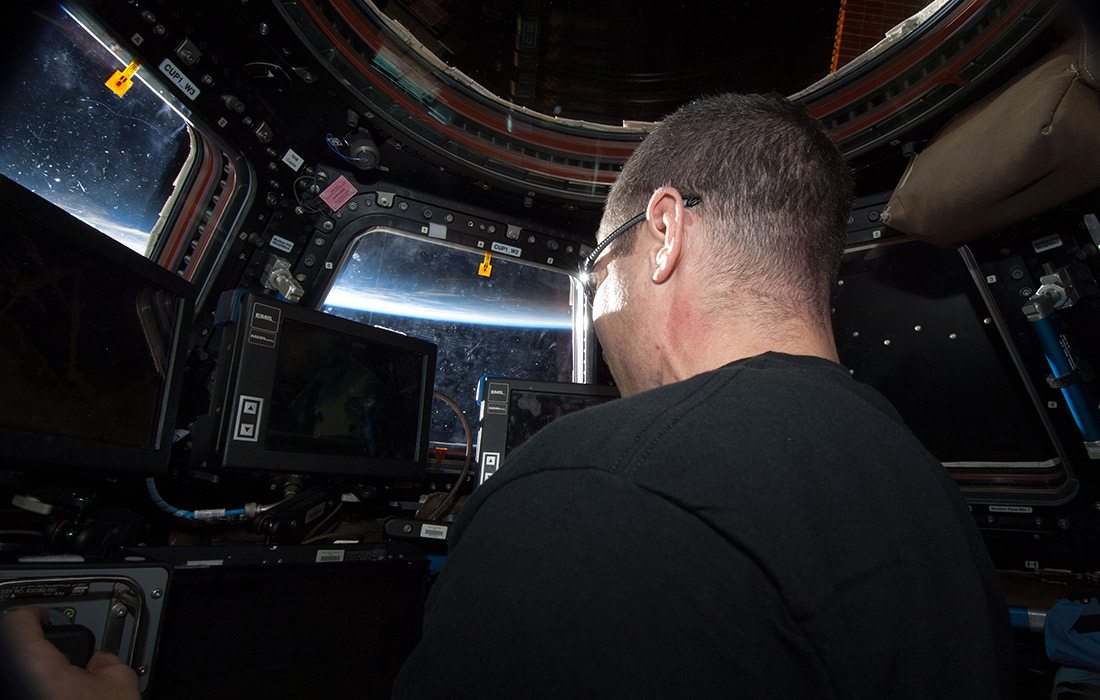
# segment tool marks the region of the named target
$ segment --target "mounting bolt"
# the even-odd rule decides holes
[[[160,599],[163,595],[163,591],[160,589],[155,589],[151,591],[151,597],[154,599]]]
[[[148,671],[147,667],[145,666],[142,666],[138,667],[137,672],[139,676],[143,676],[147,675]]]
[[[121,604],[115,604],[111,609],[111,615],[117,618],[122,618],[127,615],[127,611],[125,606]]]

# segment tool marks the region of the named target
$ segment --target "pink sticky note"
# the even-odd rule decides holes
[[[341,207],[357,193],[355,186],[347,180],[344,176],[340,176],[321,192],[320,197],[333,211],[337,210]]]

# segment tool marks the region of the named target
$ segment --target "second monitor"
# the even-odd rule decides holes
[[[620,393],[614,387],[586,384],[534,381],[511,378],[486,376],[482,378],[478,388],[478,399],[480,410],[478,461],[479,467],[478,484],[483,483],[499,469],[505,456],[542,428],[561,416],[618,398]]]

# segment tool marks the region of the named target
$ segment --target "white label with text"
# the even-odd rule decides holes
[[[197,98],[200,93],[199,88],[178,68],[169,60],[165,58],[159,66],[160,71],[170,79],[189,99],[193,100]]]
[[[1033,513],[1033,508],[1028,506],[1005,506],[989,505],[989,512],[994,513],[1021,514],[1029,514]]]
[[[517,247],[507,245],[497,242],[493,242],[490,249],[494,252],[500,253],[515,257],[521,257],[522,253],[522,249]]]
[[[444,526],[425,524],[422,526],[420,536],[424,538],[447,540],[448,527]]]

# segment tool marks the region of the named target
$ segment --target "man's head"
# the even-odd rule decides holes
[[[664,319],[660,328],[645,325],[656,315],[679,312],[755,318],[763,331],[793,320],[829,332],[829,295],[839,264],[852,190],[849,172],[828,134],[800,108],[779,96],[729,94],[697,100],[662,120],[631,157],[608,197],[599,235],[600,240],[639,212],[646,212],[646,220],[611,244],[594,266],[594,277],[601,282],[594,304],[597,328],[616,374],[647,369],[624,367],[631,362],[623,354],[638,356],[648,339],[638,334],[662,334],[673,321]],[[673,288],[662,293],[646,287],[645,281]],[[684,208],[688,195],[700,198],[698,206]]]

